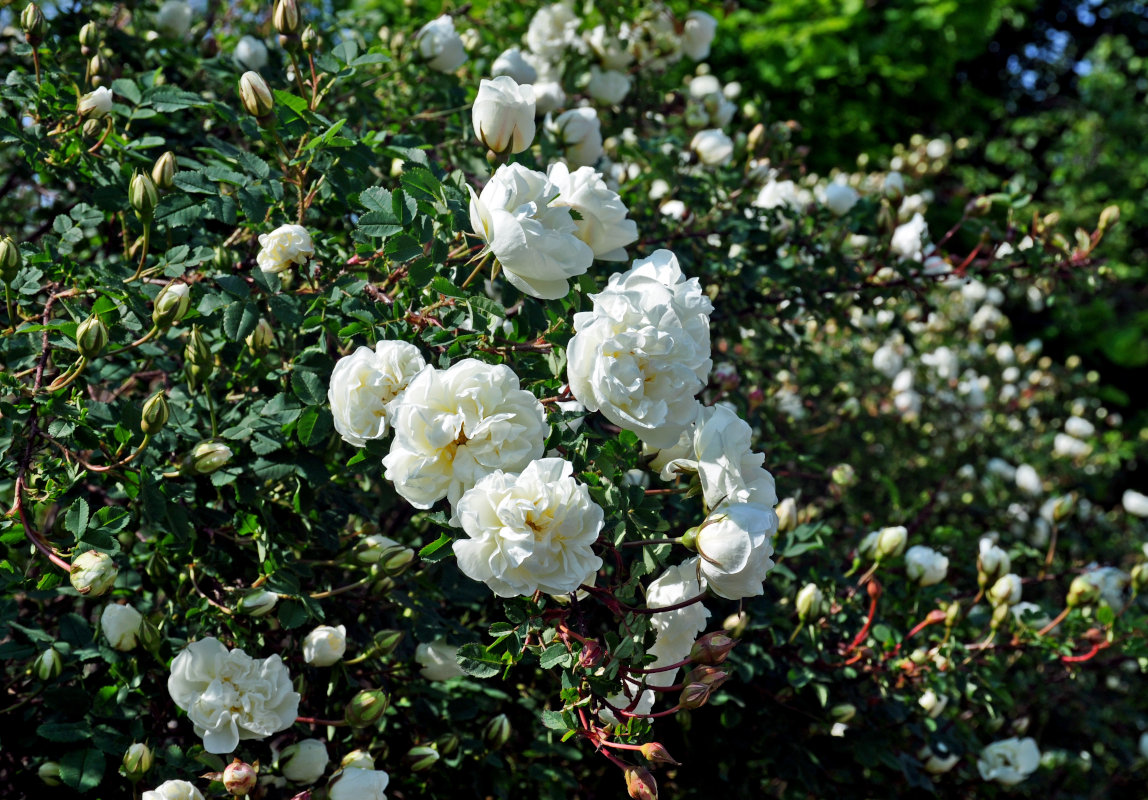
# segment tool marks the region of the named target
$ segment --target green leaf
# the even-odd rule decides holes
[[[118,97],[128,100],[134,105],[139,105],[141,101],[142,96],[134,81],[120,77],[112,82],[111,91]]]
[[[448,532],[441,532],[437,540],[421,548],[419,552],[419,557],[426,561],[431,562],[439,561],[449,555],[451,551],[449,547],[455,540]]]
[[[482,679],[493,677],[499,674],[503,667],[503,662],[500,656],[491,655],[481,644],[471,643],[462,645],[457,652],[457,663],[462,670],[471,676]]]
[[[566,731],[570,728],[565,719],[565,714],[561,711],[543,710],[541,716],[542,722],[545,727],[552,730]]]
[[[326,392],[322,382],[316,373],[306,370],[296,370],[292,376],[292,386],[296,395],[308,405],[320,405],[326,403]]]
[[[558,644],[546,649],[539,657],[540,665],[543,669],[550,669],[556,666],[569,667],[573,665],[573,656],[564,645]]]
[[[94,749],[68,752],[60,760],[60,773],[62,781],[70,787],[82,793],[89,791],[99,785],[102,780],[106,765],[104,754],[100,750]]]
[[[83,722],[66,722],[62,723],[51,722],[40,725],[37,729],[37,735],[50,741],[57,742],[77,742],[90,738],[91,732],[88,725]]]
[[[87,529],[89,518],[89,510],[87,502],[81,498],[78,498],[69,509],[65,518],[65,528],[70,532],[79,540]]]

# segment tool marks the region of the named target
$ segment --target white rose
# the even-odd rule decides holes
[[[920,545],[916,545],[908,549],[905,555],[907,577],[923,587],[933,585],[942,581],[946,577],[949,564],[949,559],[931,548]]]
[[[1092,436],[1095,432],[1095,426],[1087,420],[1079,416],[1073,415],[1066,421],[1064,429],[1067,434],[1079,438],[1087,438]]]
[[[420,29],[415,38],[415,44],[421,56],[433,70],[445,73],[453,73],[468,59],[462,39],[455,30],[453,17],[443,15],[429,22]]]
[[[718,24],[716,19],[706,12],[694,10],[688,13],[685,20],[681,38],[681,49],[686,56],[695,61],[702,61],[708,57]]]
[[[233,752],[241,739],[260,739],[290,727],[298,715],[300,695],[292,690],[290,675],[277,654],[264,659],[253,659],[240,649],[229,650],[214,637],[191,643],[172,660],[168,691],[176,705],[187,712],[197,734],[203,738],[204,749],[211,753],[221,754]]]
[[[904,526],[890,526],[879,530],[873,544],[874,557],[878,560],[900,556],[904,552],[907,541],[908,531]]]
[[[279,273],[288,269],[294,264],[304,264],[315,252],[310,234],[301,225],[287,224],[276,229],[269,234],[261,234],[258,238],[261,248],[257,256],[258,267],[265,273]]]
[[[305,662],[314,666],[321,667],[331,666],[336,663],[343,657],[347,647],[345,626],[340,625],[336,627],[328,626],[318,626],[305,637],[302,644]]]
[[[357,447],[362,447],[370,440],[382,438],[387,433],[388,424],[387,407],[426,365],[418,348],[405,341],[383,340],[376,343],[374,351],[362,345],[352,353],[339,359],[332,372],[327,395],[334,420],[334,427],[344,440]]]
[[[978,570],[989,575],[1002,575],[1008,573],[1011,568],[1011,561],[1006,551],[995,544],[989,538],[982,538],[979,542]]]
[[[632,81],[629,75],[616,70],[603,70],[596,66],[591,66],[591,76],[587,88],[587,92],[594,100],[607,105],[616,105],[621,102],[630,91]]]
[[[984,781],[996,781],[1002,784],[1011,786],[1022,782],[1039,767],[1041,754],[1033,738],[1020,739],[1014,737],[993,743],[983,749],[977,762],[977,769]]]
[[[754,206],[765,209],[786,208],[797,210],[801,210],[801,200],[799,199],[795,182],[788,180],[784,181],[770,180],[761,189],[753,202]]]
[[[603,155],[603,139],[599,120],[596,110],[590,107],[581,107],[568,110],[552,119],[548,118],[545,126],[557,140],[567,161],[574,166],[593,166]]]
[[[1039,495],[1043,492],[1043,486],[1039,475],[1035,469],[1031,465],[1023,464],[1016,469],[1015,482],[1017,487],[1027,494],[1034,496]]]
[[[77,113],[82,117],[104,117],[111,113],[113,101],[113,94],[111,90],[102,86],[80,97],[77,103]]]
[[[158,10],[154,19],[156,30],[170,38],[181,39],[185,37],[190,28],[193,12],[189,4],[180,0],[166,0]]]
[[[944,711],[950,699],[945,695],[939,695],[932,689],[928,689],[919,699],[919,704],[926,713],[932,718],[937,718]]]
[[[893,345],[887,344],[879,348],[874,353],[872,361],[874,368],[888,377],[892,378],[901,372],[904,362],[903,357]],[[912,376],[910,372],[910,386]]]
[[[538,80],[533,85],[535,96],[537,115],[546,115],[563,107],[566,102],[566,95],[561,83],[555,80],[547,81]]]
[[[702,164],[708,166],[722,166],[728,164],[732,159],[734,147],[733,140],[721,130],[716,128],[698,131],[691,140],[690,147],[697,155]]]
[[[280,754],[278,760],[279,769],[285,778],[296,783],[313,784],[321,778],[330,759],[325,743],[317,739],[310,738],[298,742],[284,749]]]
[[[486,242],[501,265],[509,282],[525,294],[544,299],[560,299],[569,292],[568,279],[585,273],[594,260],[593,249],[578,237],[579,229],[568,207],[555,204],[560,189],[545,175],[517,164],[501,165],[478,195],[471,189],[470,218],[472,229]]]
[[[1000,458],[992,458],[986,464],[986,471],[999,477],[1006,482],[1014,482],[1016,475],[1016,468]]]
[[[520,153],[529,148],[535,134],[535,102],[533,86],[520,85],[510,76],[501,76],[490,80],[482,80],[472,108],[472,122],[474,131],[479,141],[496,154]]]
[[[539,590],[552,595],[574,592],[588,573],[598,571],[603,561],[591,551],[603,524],[603,510],[590,499],[589,490],[573,478],[573,466],[561,458],[544,458],[532,462],[517,476],[497,471],[483,478],[459,500],[456,513],[467,538],[453,543],[460,570],[470,578],[483,582],[499,597],[528,596]]]
[[[573,220],[578,238],[592,249],[595,258],[608,261],[624,261],[627,257],[625,247],[639,239],[636,222],[626,218],[628,210],[618,194],[609,188],[601,174],[591,167],[581,167],[571,172],[563,162],[553,162],[547,172],[547,178],[558,191],[558,195],[550,204],[554,207],[567,207],[576,211],[581,218]]]
[[[752,452],[752,428],[727,405],[720,404],[699,410],[693,440],[693,449],[706,506],[713,509],[724,503],[751,503],[773,508],[778,502],[773,476],[762,467],[764,454]]]
[[[835,216],[843,216],[851,210],[859,200],[859,193],[849,185],[837,182],[832,182],[825,187],[825,205]]]
[[[511,78],[518,84],[534,84],[538,78],[538,71],[524,57],[522,51],[516,47],[503,51],[494,61],[491,66],[491,74],[496,77],[507,76]]]
[[[1083,458],[1089,455],[1092,450],[1092,445],[1065,433],[1057,433],[1054,438],[1053,452],[1057,457],[1078,458]]]
[[[1034,628],[1038,630],[1042,629],[1052,620],[1039,605],[1029,602],[1019,602],[1011,607],[1011,612],[1017,622],[1027,627]]]
[[[531,51],[541,57],[552,60],[558,60],[570,45],[574,43],[577,37],[577,29],[581,21],[574,13],[570,5],[562,2],[544,6],[537,11],[531,20],[526,35],[526,43]]]
[[[918,212],[907,222],[896,228],[893,234],[890,246],[894,254],[905,260],[921,261],[923,257],[924,243],[928,237],[928,229],[924,217]]]
[[[233,53],[233,60],[241,67],[246,70],[259,71],[268,63],[268,49],[262,41],[250,35],[245,35],[238,42]]]
[[[1020,578],[1014,573],[1009,573],[999,578],[988,591],[987,598],[994,607],[1001,605],[1015,606],[1021,600],[1023,588]]]
[[[767,574],[774,566],[771,539],[777,529],[778,521],[775,512],[769,507],[753,503],[728,503],[715,510],[698,529],[695,546],[700,557],[700,569],[710,588],[721,597],[734,600],[763,594],[763,583]]]
[[[1096,588],[1104,601],[1113,609],[1118,611],[1124,607],[1126,590],[1130,584],[1131,578],[1130,574],[1115,567],[1098,567],[1083,573],[1080,577]]]
[[[389,782],[389,775],[385,771],[346,767],[334,776],[328,786],[328,800],[386,800],[385,790]]]
[[[142,800],[205,800],[202,794],[192,783],[182,780],[169,780],[158,786],[153,790],[143,791]]]
[[[516,473],[541,456],[548,431],[543,407],[530,392],[520,389],[517,376],[507,365],[489,365],[474,359],[464,359],[446,370],[424,369],[389,409],[394,435],[389,454],[383,459],[386,478],[393,482],[398,493],[418,508],[426,509],[445,496],[454,508],[464,492],[486,475],[498,470]]]
[[[143,619],[142,615],[133,607],[129,604],[121,605],[112,603],[106,606],[101,614],[100,627],[109,644],[116,650],[129,651],[135,648],[139,629]]]
[[[589,31],[585,36],[585,40],[599,60],[603,68],[610,70],[625,70],[633,61],[633,57],[626,48],[624,43],[610,33],[605,25],[598,25]]]
[[[1148,496],[1134,490],[1129,489],[1124,492],[1122,499],[1122,506],[1126,512],[1138,517],[1148,517]]]
[[[432,681],[444,681],[467,674],[457,665],[457,652],[458,648],[438,639],[431,643],[422,643],[417,646],[415,654],[415,659],[421,667],[420,673],[423,678]]]
[[[696,279],[685,279],[672,252],[660,249],[646,259],[637,260],[629,272],[613,274],[603,292],[591,296],[594,310],[574,314],[575,335],[569,342],[567,353],[568,380],[574,397],[592,411],[601,411],[611,422],[633,432],[655,448],[673,447],[699,413],[695,395],[703,388],[710,368],[709,315],[713,308]]]

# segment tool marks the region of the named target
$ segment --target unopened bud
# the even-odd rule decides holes
[[[712,690],[716,690],[729,679],[729,674],[722,669],[718,667],[706,665],[699,665],[690,670],[684,677],[683,682],[687,684],[694,683],[706,685]]]
[[[258,779],[257,771],[253,766],[238,759],[236,759],[225,768],[222,775],[222,782],[226,790],[233,796],[245,796],[256,786]]]
[[[144,649],[150,652],[155,652],[158,648],[162,638],[157,626],[145,617],[141,622],[138,631],[138,636],[139,642]]]
[[[798,512],[794,498],[790,497],[781,501],[776,508],[776,512],[779,520],[778,529],[778,533],[784,533],[795,529],[797,525]]]
[[[398,647],[405,635],[402,630],[386,629],[376,633],[373,638],[373,645],[370,651],[376,655],[385,657],[391,655]]]
[[[1115,205],[1110,205],[1103,209],[1099,218],[1098,229],[1102,234],[1109,227],[1117,223],[1120,217],[1120,207]]]
[[[95,358],[104,348],[108,341],[108,329],[97,316],[91,316],[77,327],[76,336],[77,349],[81,356],[89,360]]]
[[[1130,581],[1133,592],[1137,593],[1141,592],[1148,583],[1148,565],[1141,563],[1134,566],[1130,572]]]
[[[512,730],[509,720],[505,714],[499,714],[488,722],[483,730],[482,739],[485,746],[491,750],[496,750],[503,746],[510,738]]]
[[[189,383],[193,389],[207,381],[210,377],[214,368],[214,359],[209,346],[199,326],[194,326],[185,347],[185,359],[187,363],[188,379]]]
[[[96,53],[89,59],[87,71],[94,85],[96,84],[95,78],[102,75],[105,67],[103,60],[100,54]]]
[[[654,764],[667,764],[678,765],[679,763],[670,755],[668,751],[662,744],[655,742],[651,742],[642,745],[640,751],[647,760]]]
[[[299,26],[299,12],[296,0],[277,0],[274,8],[272,21],[277,32],[282,35],[292,35],[298,32]]]
[[[805,585],[798,593],[795,602],[798,613],[799,621],[804,622],[810,619],[820,618],[824,597],[822,590],[815,584],[810,583]]]
[[[994,607],[1000,605],[1012,606],[1020,601],[1022,594],[1022,586],[1019,576],[1010,572],[998,579],[987,592],[987,598]]]
[[[989,197],[983,196],[979,196],[969,201],[965,207],[965,213],[971,217],[979,217],[988,214],[992,206],[992,202]]]
[[[685,710],[690,710],[698,708],[702,706],[708,701],[711,691],[710,687],[701,683],[688,683],[681,693],[679,700],[680,707]]]
[[[60,652],[52,646],[38,655],[32,665],[32,674],[40,681],[47,682],[59,677],[63,670],[63,662]]]
[[[38,44],[42,40],[48,29],[47,22],[40,8],[34,3],[29,3],[20,16],[21,27],[25,34],[26,41],[34,45]]]
[[[853,486],[858,482],[854,468],[848,464],[841,464],[833,468],[831,475],[831,479],[834,484],[842,488],[849,488]]]
[[[747,152],[752,154],[756,151],[763,141],[765,136],[766,130],[764,124],[759,122],[750,131],[747,138]]]
[[[239,84],[239,91],[241,102],[248,113],[260,120],[261,124],[268,118],[274,105],[273,96],[266,82],[257,72],[249,71],[242,75]]]
[[[238,610],[243,613],[255,617],[261,617],[270,613],[275,607],[279,598],[278,594],[261,589],[256,589],[245,595],[239,602]]]
[[[366,690],[358,693],[348,704],[345,711],[345,719],[351,727],[360,728],[375,724],[380,720],[388,707],[389,699],[387,693],[381,690]]]
[[[690,650],[689,657],[694,663],[705,665],[717,665],[724,662],[737,642],[724,631],[716,631],[705,635],[696,640]]]
[[[148,399],[143,406],[140,425],[142,432],[146,435],[154,435],[164,428],[171,413],[164,393],[161,389]]]
[[[108,554],[94,550],[89,550],[76,557],[70,568],[70,582],[78,593],[92,597],[99,597],[112,588],[118,575],[118,570],[112,558]]]
[[[49,786],[59,786],[61,783],[61,766],[58,762],[52,761],[47,761],[40,765],[37,771],[38,776],[43,783]]]
[[[88,55],[90,51],[99,45],[100,41],[100,29],[98,24],[93,21],[89,21],[82,26],[79,33],[79,40],[81,47],[81,51],[83,55]]]
[[[271,347],[274,342],[274,333],[268,321],[264,318],[260,318],[251,333],[245,338],[245,342],[249,350],[254,354],[259,354],[265,352]]]
[[[190,455],[190,465],[193,472],[201,475],[205,475],[215,472],[230,462],[233,454],[231,448],[223,442],[215,441],[205,441],[198,444],[192,451]]]
[[[425,771],[433,767],[440,757],[439,751],[429,746],[416,746],[408,750],[404,757],[411,770],[415,772]]]
[[[125,752],[122,762],[125,775],[133,782],[137,781],[151,768],[153,761],[153,753],[145,743],[134,743]]]
[[[1011,615],[1011,607],[1007,604],[1003,603],[993,607],[990,624],[990,628],[994,630],[998,629]]]
[[[379,558],[378,563],[386,575],[394,577],[402,574],[413,561],[416,553],[410,548],[397,544],[384,549]]]
[[[18,246],[11,236],[7,236],[0,239],[0,278],[6,284],[11,284],[16,278],[19,272],[22,261],[22,256]]]
[[[583,644],[582,648],[579,654],[579,666],[586,669],[592,669],[600,664],[605,654],[605,649],[597,640],[586,640]]]
[[[160,156],[154,164],[151,172],[151,176],[154,183],[158,188],[166,190],[173,188],[174,184],[174,176],[176,169],[175,157],[173,152],[167,151]]]
[[[629,797],[635,800],[657,800],[658,796],[657,782],[648,768],[627,767],[624,774]]]
[[[188,310],[190,302],[190,288],[187,284],[173,281],[163,287],[155,299],[152,313],[153,324],[161,330],[168,328],[182,320]]]
[[[904,552],[906,546],[908,533],[904,526],[886,527],[880,531],[875,547],[875,557],[877,561],[898,556]]]
[[[959,620],[961,612],[961,606],[959,602],[953,601],[944,609],[944,623],[947,628],[952,628]]]
[[[375,760],[368,751],[357,749],[346,754],[342,759],[340,763],[341,768],[347,768],[375,770]]]
[[[835,722],[845,724],[853,720],[857,713],[857,708],[852,704],[844,703],[833,706],[830,710],[830,718]]]
[[[306,52],[312,52],[317,45],[318,41],[317,33],[311,25],[307,25],[300,37],[301,47]]]
[[[90,140],[98,139],[106,127],[103,122],[97,119],[87,119],[83,124],[81,131],[84,138]]]
[[[1084,575],[1079,575],[1071,582],[1067,598],[1067,604],[1069,608],[1096,603],[1100,597],[1099,587],[1091,581]]]
[[[151,221],[158,201],[158,194],[156,185],[149,174],[142,172],[137,172],[132,177],[129,188],[129,202],[141,220],[146,224]]]

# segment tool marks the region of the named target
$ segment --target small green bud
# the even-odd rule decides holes
[[[166,190],[173,188],[174,184],[174,176],[176,169],[175,157],[173,152],[167,151],[160,156],[154,164],[151,173],[151,177],[156,187]]]
[[[25,34],[26,41],[34,45],[39,43],[47,32],[48,27],[47,22],[40,8],[34,3],[29,3],[20,16],[21,27]]]
[[[59,786],[61,783],[61,766],[58,762],[52,761],[47,761],[40,765],[38,769],[38,776],[42,782],[49,786]]]
[[[79,33],[79,41],[81,45],[81,51],[83,55],[88,55],[91,50],[99,46],[101,38],[99,25],[93,21],[89,21],[82,26]]]
[[[261,617],[270,613],[275,608],[280,595],[261,589],[256,589],[243,597],[240,601],[238,608],[242,613],[255,617]]]
[[[366,727],[375,724],[382,718],[389,704],[389,697],[384,690],[366,690],[358,693],[348,704],[345,711],[345,719],[350,726],[356,728]]]
[[[274,334],[273,330],[268,322],[265,318],[260,318],[254,330],[245,338],[245,342],[250,352],[254,354],[260,354],[267,351],[274,344]]]
[[[71,566],[70,581],[73,587],[82,595],[97,597],[102,595],[112,588],[118,575],[118,569],[109,554],[94,550],[89,550],[76,557]]]
[[[274,7],[273,16],[273,24],[279,35],[290,36],[298,32],[300,20],[299,11],[296,0],[277,0]]]
[[[1100,598],[1099,587],[1091,581],[1084,575],[1078,575],[1071,582],[1067,598],[1067,604],[1070,609],[1083,605],[1095,604]]]
[[[433,767],[440,757],[438,751],[429,746],[416,746],[408,750],[404,757],[411,770],[415,772],[425,771]]]
[[[145,617],[140,624],[138,632],[138,638],[141,645],[148,651],[153,653],[159,648],[162,638],[157,626]]]
[[[852,704],[844,703],[833,706],[830,710],[830,718],[835,722],[845,724],[851,721],[857,715],[857,708]]]
[[[266,82],[257,72],[249,71],[242,75],[239,84],[239,93],[242,104],[247,112],[258,119],[262,125],[268,119],[274,105],[273,96]]]
[[[854,468],[848,464],[840,464],[833,468],[831,472],[831,479],[834,485],[847,489],[857,484],[858,480]]]
[[[18,246],[11,236],[7,236],[0,239],[0,278],[5,284],[10,284],[17,278],[22,262],[22,256]]]
[[[1011,616],[1011,606],[1003,602],[1002,604],[994,606],[991,617],[990,625],[990,629],[995,631]]]
[[[948,628],[952,628],[959,620],[961,612],[961,606],[959,602],[953,601],[945,610],[945,626]]]
[[[488,722],[483,729],[482,738],[484,745],[491,750],[496,750],[506,744],[512,733],[512,729],[509,720],[505,714],[499,714]]]
[[[810,619],[820,618],[824,597],[822,590],[815,584],[810,583],[805,585],[798,593],[795,602],[798,613],[799,621],[804,622]]]
[[[374,654],[384,657],[392,654],[397,648],[405,636],[404,632],[400,630],[389,629],[385,629],[376,633],[373,638],[373,643],[372,650]]]
[[[96,53],[89,59],[87,71],[94,85],[96,84],[96,78],[103,74],[105,66],[104,62],[100,54]]]
[[[153,435],[159,432],[166,424],[170,415],[169,407],[163,390],[157,392],[145,402],[142,411],[140,427],[142,432],[146,435]]]
[[[88,119],[83,124],[82,129],[82,134],[85,139],[94,140],[98,139],[101,135],[105,127],[104,123],[97,119]]]
[[[1099,218],[1098,229],[1102,234],[1109,227],[1117,223],[1120,217],[1120,207],[1115,205],[1111,205],[1104,208]]]
[[[312,52],[317,45],[317,33],[311,25],[307,25],[300,38],[302,49],[306,52]]]
[[[151,768],[153,761],[153,756],[149,747],[143,743],[133,743],[127,750],[123,758],[123,766],[125,775],[133,782],[137,781]]]
[[[60,652],[52,646],[37,656],[32,665],[32,673],[40,681],[47,682],[59,677],[63,670],[63,662]]]
[[[352,768],[372,770],[375,769],[375,760],[368,751],[357,749],[346,754],[341,760],[340,765],[343,768]]]
[[[448,733],[439,737],[435,741],[434,746],[442,757],[449,758],[457,751],[460,743],[459,737],[453,733]]]
[[[698,708],[702,706],[708,701],[711,691],[709,686],[699,683],[690,683],[686,684],[679,698],[679,704],[683,710],[690,710]]]
[[[1141,563],[1134,566],[1130,572],[1131,586],[1134,593],[1140,593],[1148,583],[1148,565]]]
[[[133,175],[129,187],[129,203],[136,212],[138,217],[146,224],[151,221],[158,201],[158,194],[155,182],[148,173],[138,172]]]
[[[225,466],[231,460],[233,453],[229,446],[222,442],[216,441],[205,441],[198,444],[191,452],[191,468],[195,474],[206,475],[214,472]]]
[[[155,299],[152,313],[153,324],[161,330],[168,328],[182,320],[188,310],[190,303],[190,287],[184,283],[173,281],[163,287]]]
[[[906,546],[908,533],[904,526],[895,526],[882,529],[879,533],[875,548],[875,557],[877,561],[898,556],[904,552]]]
[[[214,369],[214,357],[199,326],[194,326],[188,339],[185,351],[185,359],[187,363],[188,379],[189,383],[193,389],[207,381],[210,377]]]
[[[95,358],[104,348],[108,341],[108,329],[97,316],[91,316],[77,327],[76,340],[78,350],[81,356],[89,360]]]

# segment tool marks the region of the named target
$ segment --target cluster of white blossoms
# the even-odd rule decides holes
[[[383,340],[376,343],[375,348],[361,347],[337,362],[330,379],[328,394],[336,431],[350,444],[361,447],[368,441],[384,437],[388,429],[387,408],[402,392],[414,377],[426,367],[425,361],[418,348],[407,342]]]
[[[314,254],[314,246],[310,235],[306,229],[299,225],[286,224],[267,234],[261,234],[258,239],[261,248],[257,256],[258,267],[265,273],[277,274],[285,271],[295,265],[305,264]]]
[[[298,715],[300,695],[294,691],[287,669],[278,655],[255,660],[240,649],[229,650],[215,638],[208,637],[190,644],[173,659],[168,684],[168,691],[177,706],[187,712],[197,734],[203,738],[204,749],[211,753],[225,754],[234,751],[241,739],[259,739],[291,727]]]

